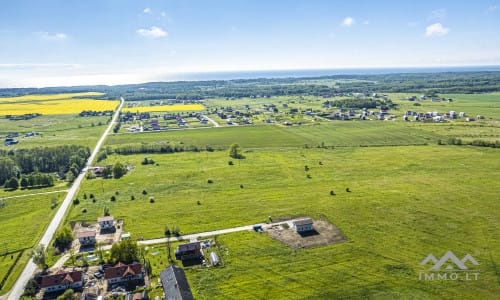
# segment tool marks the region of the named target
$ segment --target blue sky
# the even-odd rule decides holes
[[[112,84],[174,79],[176,73],[185,72],[343,68],[453,66],[482,65],[500,65],[500,1],[396,1],[270,0],[171,0],[142,1],[122,0],[1,0],[0,5],[0,87],[90,84]]]

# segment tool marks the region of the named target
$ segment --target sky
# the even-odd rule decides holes
[[[179,73],[231,71],[312,69],[364,68],[500,65],[500,1],[381,0],[377,1],[297,0],[65,0],[0,0],[0,87],[32,87],[74,85],[134,83],[177,79]]]

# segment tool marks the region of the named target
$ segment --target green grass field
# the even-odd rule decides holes
[[[102,212],[102,206],[109,206],[112,214],[125,220],[124,227],[136,237],[161,237],[164,224],[179,226],[184,234],[263,222],[270,215],[276,217],[300,216],[323,217],[337,225],[349,239],[348,243],[305,250],[292,250],[263,235],[244,233],[232,234],[220,239],[229,252],[225,269],[193,270],[187,272],[197,299],[326,298],[357,298],[362,297],[385,298],[455,298],[463,294],[468,298],[478,294],[488,299],[499,292],[497,264],[500,257],[495,251],[500,245],[497,192],[500,162],[497,149],[450,146],[408,146],[401,147],[283,150],[257,150],[245,154],[247,158],[229,166],[227,154],[223,152],[205,153],[183,153],[151,156],[160,166],[138,164],[144,156],[112,156],[109,161],[122,160],[135,164],[137,168],[120,180],[92,180],[85,183],[82,192],[92,192],[99,198],[95,204],[87,200],[71,211],[69,220],[95,220]],[[440,256],[450,249],[462,257],[469,252],[480,261],[480,279],[476,282],[418,282],[419,263],[430,253]],[[115,203],[108,199],[116,191],[120,192]],[[310,179],[306,178],[305,165],[309,167]],[[337,196],[329,196],[329,190],[336,190]],[[155,203],[148,203],[149,196],[155,197]],[[85,215],[80,212],[83,206],[89,210]],[[147,189],[148,195],[141,195],[142,189]],[[207,184],[207,178],[213,179],[214,184]],[[133,193],[137,200],[128,199]],[[348,186],[352,193],[344,192]]]
[[[448,112],[452,110],[485,115],[486,121],[468,123],[461,120],[446,123],[430,123],[394,121],[329,121],[303,116],[296,117],[308,120],[306,125],[283,126],[279,124],[230,127],[111,135],[105,142],[111,149],[126,144],[156,143],[215,148],[215,152],[188,152],[168,154],[110,155],[98,165],[112,164],[118,161],[136,166],[131,172],[120,179],[93,179],[84,181],[78,195],[80,203],[70,209],[66,223],[77,221],[95,222],[106,206],[115,218],[124,220],[124,230],[131,232],[133,237],[146,239],[163,237],[164,225],[178,226],[183,234],[207,231],[264,222],[271,216],[277,218],[303,216],[328,219],[342,230],[349,242],[311,249],[294,250],[262,234],[243,232],[220,236],[219,241],[227,250],[224,268],[187,268],[188,279],[196,299],[333,299],[337,298],[410,299],[472,298],[493,299],[500,293],[499,254],[494,251],[500,248],[498,186],[500,171],[500,154],[497,149],[467,146],[437,146],[438,141],[454,137],[466,140],[480,139],[499,140],[499,94],[471,95],[445,95],[454,99],[452,103],[422,102],[418,108],[403,98],[404,94],[389,95],[400,106],[393,113],[400,116],[407,110]],[[0,228],[8,228],[0,239],[12,240],[28,212],[35,214],[28,219],[37,220],[26,239],[9,243],[28,248],[36,241],[49,219],[39,217],[50,215],[50,194],[45,197],[19,198],[0,210]],[[419,281],[420,262],[430,253],[440,258],[449,249],[462,258],[468,252],[478,260],[479,281]],[[88,145],[90,135],[96,140],[105,126],[90,126],[89,118],[61,119],[48,127],[43,136],[30,140],[30,146],[46,144],[53,133],[55,143],[74,143]],[[298,98],[283,97],[275,99],[209,100],[207,107],[251,104],[297,102]],[[231,143],[239,143],[243,148],[246,159],[236,160],[228,156],[227,149]],[[300,109],[318,109],[323,99],[303,97]],[[154,256],[153,272],[158,273],[167,263],[164,252]],[[154,165],[141,165],[144,157],[155,159]],[[11,256],[0,261],[0,270],[8,265]],[[19,128],[6,127],[5,132],[23,131]],[[0,191],[0,198],[8,193]],[[13,210],[5,214],[2,209]],[[95,202],[88,196],[93,193]]]
[[[4,137],[10,133],[15,132],[19,132],[19,145],[4,146],[3,139],[1,140],[0,149],[5,149],[28,148],[39,146],[51,146],[73,144],[93,147],[104,131],[110,117],[101,116],[91,117],[78,117],[74,115],[43,115],[32,119],[15,121],[2,118],[0,120],[0,136]],[[33,137],[25,138],[23,135],[30,132],[40,133]]]

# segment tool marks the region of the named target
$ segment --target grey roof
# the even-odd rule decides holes
[[[180,244],[178,247],[179,251],[183,252],[186,251],[199,250],[201,249],[201,245],[200,242],[191,242],[193,243]]]
[[[192,294],[183,269],[172,264],[160,273],[160,276],[164,292],[167,300],[190,300],[194,299]]]
[[[306,225],[313,224],[313,220],[311,218],[307,218],[305,219],[297,220],[292,223],[297,226],[303,225]]]

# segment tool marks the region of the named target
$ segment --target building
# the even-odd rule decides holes
[[[160,273],[160,277],[163,289],[165,295],[165,299],[170,300],[189,300],[194,299],[185,275],[183,269],[179,267],[172,264]]]
[[[108,282],[108,286],[113,284],[122,283],[126,283],[137,280],[143,280],[142,265],[139,263],[133,263],[128,265],[120,262],[113,267],[108,268],[104,270],[104,279]]]
[[[175,258],[178,260],[187,260],[200,258],[202,256],[201,249],[201,244],[198,242],[194,242],[192,243],[180,244],[178,248],[175,251]]]
[[[293,221],[293,227],[295,228],[298,233],[310,231],[314,230],[313,224],[313,220],[310,218],[306,218],[304,219]]]
[[[45,290],[46,293],[56,292],[68,289],[73,289],[82,288],[83,284],[83,271],[78,271],[66,272],[62,270],[53,275],[42,276],[41,281],[40,287]]]
[[[81,246],[86,246],[95,245],[96,241],[96,232],[92,230],[90,231],[81,231],[76,233],[76,236]]]
[[[103,217],[99,217],[97,221],[98,221],[100,228],[100,230],[107,230],[114,229],[114,220],[113,216],[105,216]]]

